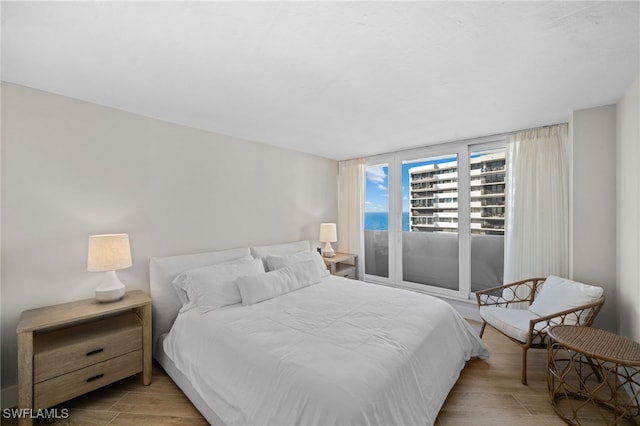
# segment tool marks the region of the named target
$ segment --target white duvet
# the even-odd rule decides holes
[[[468,323],[444,301],[422,294],[330,276],[320,283],[250,306],[234,305],[210,311],[201,307],[180,313],[164,343],[164,350],[225,425],[431,425],[465,363],[471,356],[488,357],[487,350]]]

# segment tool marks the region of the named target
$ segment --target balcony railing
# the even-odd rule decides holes
[[[403,232],[403,261],[403,280],[426,285],[457,290],[459,285],[458,274],[458,233],[428,232]],[[471,292],[503,284],[504,253],[504,239],[502,235],[479,235],[471,234]],[[381,277],[389,277],[389,249],[388,245],[389,237],[387,231],[379,231],[365,230],[365,273]]]

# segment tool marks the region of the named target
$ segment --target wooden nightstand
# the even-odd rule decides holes
[[[358,269],[358,255],[346,253],[335,253],[335,256],[330,258],[323,257],[323,261],[327,266],[331,274],[352,279],[358,279],[357,271]],[[352,260],[353,264],[345,263]]]
[[[18,408],[35,410],[47,408],[137,373],[143,372],[143,385],[151,384],[152,366],[151,333],[151,298],[141,291],[130,291],[119,301],[108,303],[100,303],[95,298],[30,310],[23,312],[17,327],[18,341],[18,389],[19,393]],[[33,420],[27,416],[20,419],[20,424],[30,425]]]

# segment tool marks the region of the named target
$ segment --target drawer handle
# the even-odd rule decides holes
[[[98,375],[91,377],[87,379],[86,380],[87,383],[97,380],[105,376],[103,375],[105,374],[98,374]]]
[[[86,353],[86,356],[89,356],[97,354],[104,351],[104,349],[102,348],[94,350]]]

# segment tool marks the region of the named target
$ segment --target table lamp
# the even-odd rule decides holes
[[[320,223],[320,230],[319,241],[326,243],[322,255],[327,258],[334,257],[335,253],[331,245],[331,242],[337,242],[337,232],[335,223]]]
[[[91,272],[106,272],[101,283],[95,290],[96,299],[102,302],[110,302],[118,300],[122,298],[125,292],[125,286],[118,278],[115,271],[132,266],[131,254],[128,234],[104,234],[102,235],[90,235],[89,240],[88,251],[87,270]]]

